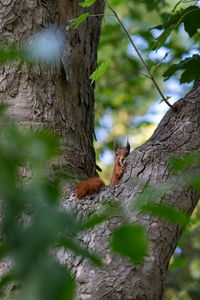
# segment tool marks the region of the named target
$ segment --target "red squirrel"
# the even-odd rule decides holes
[[[124,172],[124,160],[128,155],[130,152],[130,145],[127,139],[127,145],[123,147],[119,147],[116,142],[115,144],[114,142],[115,157],[114,162],[114,167],[111,179],[111,184],[114,185],[118,184]],[[101,189],[101,187],[105,186],[105,184],[102,179],[98,177],[94,177],[80,182],[74,187],[76,197],[80,198],[88,194],[90,194],[97,191]]]

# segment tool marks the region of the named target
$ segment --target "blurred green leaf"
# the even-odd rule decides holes
[[[196,175],[191,176],[190,181],[191,186],[198,191],[200,191],[200,174],[196,174]]]
[[[170,164],[173,171],[177,172],[181,171],[185,171],[189,169],[190,167],[198,165],[200,162],[200,157],[199,153],[195,152],[191,153],[188,154],[182,156],[184,157],[175,157],[171,159]]]
[[[103,212],[97,215],[89,216],[88,219],[86,219],[82,225],[82,229],[84,230],[86,229],[90,229],[96,226],[113,217],[120,216],[122,216],[123,213],[121,207],[119,207],[117,203],[110,202],[109,204],[108,200],[107,198],[107,201],[106,206],[103,211]]]
[[[95,3],[97,1],[95,0],[85,0],[85,2],[82,2],[78,4],[82,7],[89,7]]]
[[[172,97],[170,96],[165,97],[167,98],[163,99],[160,100],[161,103],[165,101],[165,99],[167,100],[168,100]]]
[[[189,7],[187,14],[185,14],[184,21],[184,27],[186,31],[189,35],[191,37],[197,32],[200,27],[200,8],[195,6],[194,6],[190,8]]]
[[[97,80],[103,76],[103,75],[107,70],[108,69],[111,62],[110,58],[109,60],[108,60],[105,62],[101,63],[101,65],[90,75],[90,79],[95,80],[93,81]]]
[[[150,70],[150,73],[153,74],[157,67],[157,65],[153,65]]]
[[[71,25],[72,27],[76,27],[84,21],[90,14],[88,13],[86,13],[79,16],[79,17],[75,19],[73,23]]]
[[[108,219],[108,216],[104,214],[100,214],[100,215],[93,216],[93,217],[88,219],[83,225],[83,228],[86,229],[92,228],[96,226],[97,225],[101,224],[103,222]]]
[[[16,278],[13,273],[8,272],[7,274],[1,277],[0,282],[0,297],[3,293],[3,288],[9,283],[16,279]]]
[[[164,29],[164,30],[160,36],[155,40],[157,40],[154,44],[152,48],[152,49],[156,50],[158,49],[164,45],[167,39],[173,30],[177,28],[181,23],[184,23],[185,30],[187,31],[190,37],[191,37],[196,33],[197,33],[198,28],[200,28],[200,9],[196,6],[191,6],[184,9],[183,9],[179,12],[175,14],[170,15],[170,16],[169,20],[161,25],[156,26],[153,28],[161,29],[159,30]]]
[[[154,44],[152,48],[153,50],[157,50],[161,47],[164,46],[165,43],[167,39],[171,33],[174,27],[172,26],[167,28],[166,28],[162,34],[157,38],[155,43]]]
[[[23,54],[21,50],[20,52],[15,44],[10,44],[12,45],[7,45],[3,47],[0,48],[0,65],[4,64],[11,63],[14,61],[16,61],[23,58]]]
[[[26,278],[26,284],[23,290],[22,297],[23,300],[42,300],[46,299],[51,300],[73,300],[75,292],[75,283],[66,267],[67,266],[62,266],[57,262],[48,258],[46,258],[39,264],[34,268],[32,273]]]
[[[158,13],[160,9],[165,7],[166,6],[168,2],[165,0],[144,0],[142,1],[146,6],[146,8],[150,11],[155,10],[155,8]],[[139,2],[138,0],[137,3]]]
[[[113,234],[111,243],[111,247],[113,251],[123,256],[128,257],[135,263],[137,264],[141,264],[144,260],[144,258],[147,254],[148,248],[148,241],[144,230],[141,226],[137,225],[133,225],[127,224],[129,225],[123,225],[117,229],[116,230]]]
[[[101,267],[102,263],[99,257],[94,254],[90,253],[87,249],[82,247],[76,242],[71,239],[63,238],[65,239],[61,239],[59,243],[59,246],[63,246],[71,250],[77,254],[83,256],[85,258],[87,258],[96,265]]]
[[[173,262],[172,262],[169,267],[172,271],[172,269],[181,268],[183,267],[188,263],[189,259],[188,257],[176,257],[178,258],[174,258]]]
[[[15,276],[15,280],[23,283],[20,289],[21,299],[55,300],[73,299],[74,289],[74,283],[68,270],[55,261],[55,259],[49,257],[49,248],[55,248],[60,242],[61,237],[67,236],[63,244],[66,248],[74,251],[76,255],[85,257],[97,265],[101,264],[100,259],[74,241],[78,232],[82,230],[83,221],[77,219],[75,214],[61,210],[58,204],[61,198],[60,185],[60,178],[59,171],[52,176],[49,171],[49,163],[60,155],[59,146],[59,139],[50,132],[42,130],[34,131],[21,129],[19,125],[16,125],[1,115],[0,122],[4,126],[0,126],[0,192],[1,206],[4,210],[1,222],[1,237],[0,254],[1,260],[8,257],[13,259],[13,264],[11,270]],[[2,292],[8,281],[14,278],[7,276],[1,281]],[[22,175],[25,170],[25,176]]]
[[[163,77],[165,77],[165,80],[169,79],[173,74],[180,70],[184,71],[183,72],[180,79],[180,83],[184,83],[193,81],[194,80],[198,80],[199,78],[200,59],[200,56],[196,54],[195,54],[191,57],[186,58],[183,60],[179,62],[181,63],[171,65],[168,69],[164,72]]]
[[[189,221],[187,216],[186,213],[185,213],[181,211],[175,210],[175,208],[162,204],[147,204],[142,207],[142,211],[145,213],[149,213],[152,215],[164,218],[171,222],[182,226],[185,227],[188,222]]]
[[[3,115],[3,114],[8,106],[7,104],[1,103],[0,104],[0,116],[2,119]]]

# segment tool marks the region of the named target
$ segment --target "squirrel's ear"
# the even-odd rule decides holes
[[[127,142],[126,147],[129,152],[130,152],[130,145],[128,140],[127,138]]]
[[[114,148],[115,152],[116,152],[119,146],[118,145],[114,140]]]

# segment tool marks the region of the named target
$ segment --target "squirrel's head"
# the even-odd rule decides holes
[[[119,147],[116,142],[114,142],[115,158],[115,162],[117,162],[122,166],[123,166],[123,162],[126,157],[127,157],[130,152],[130,145],[127,139],[127,143],[126,146],[122,147]]]

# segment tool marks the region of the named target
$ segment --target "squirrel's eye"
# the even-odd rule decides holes
[[[115,155],[118,156],[118,155],[117,151]]]

